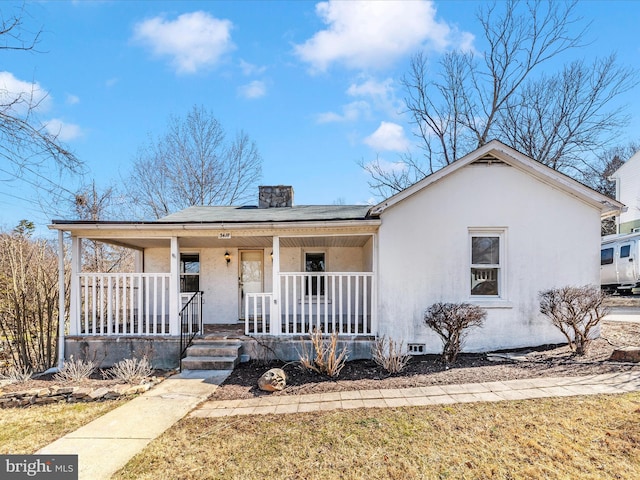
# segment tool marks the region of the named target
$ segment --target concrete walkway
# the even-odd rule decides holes
[[[640,323],[640,309],[633,307],[612,307],[609,314],[603,318],[604,321],[612,321],[625,322]]]
[[[640,370],[630,373],[605,374],[579,377],[544,378],[467,384],[433,386],[397,389],[351,391],[304,395],[280,396],[265,396],[244,400],[207,401],[189,415],[192,417],[218,417],[242,415],[271,414],[281,414],[359,408],[376,408],[422,406],[438,404],[475,402],[489,402],[550,397],[603,394],[616,394],[640,390]]]
[[[136,454],[144,449],[148,444],[201,403],[206,400],[227,377],[231,371],[191,371],[170,377],[149,391],[73,432],[66,435],[38,451],[37,454],[77,454],[79,462],[79,480],[97,480],[108,479]]]
[[[36,454],[77,454],[79,458],[79,480],[97,480],[108,479],[154,439],[186,415],[193,417],[219,417],[239,415],[278,414],[358,408],[377,408],[432,405],[445,403],[497,401],[566,396],[623,393],[640,390],[640,372],[573,377],[547,378],[398,389],[352,391],[305,395],[265,396],[246,400],[212,401],[206,400],[227,377],[231,371],[213,372],[192,371],[168,378],[151,390],[43,448]]]

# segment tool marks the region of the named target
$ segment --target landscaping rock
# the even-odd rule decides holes
[[[278,368],[273,368],[264,373],[258,380],[258,386],[261,390],[269,392],[280,391],[284,389],[286,385],[286,374],[282,369]]]
[[[613,351],[609,359],[610,361],[640,363],[640,347],[624,347],[622,348],[618,348]]]

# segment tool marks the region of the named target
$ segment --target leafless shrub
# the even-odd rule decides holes
[[[337,332],[333,332],[329,337],[324,337],[321,330],[315,329],[309,335],[311,340],[312,348],[312,352],[307,351],[303,343],[303,350],[300,356],[300,363],[303,369],[317,372],[332,377],[337,377],[347,361],[348,351],[346,346],[340,351],[338,351],[338,336]]]
[[[152,368],[147,357],[142,357],[141,359],[133,358],[126,358],[120,361],[108,370],[102,370],[102,376],[106,378],[111,378],[122,383],[130,383],[134,384],[141,383],[147,378],[151,376]]]
[[[372,353],[372,358],[374,362],[390,373],[398,373],[402,371],[411,358],[411,356],[406,353],[404,347],[404,342],[399,342],[390,337],[384,336],[376,339]]]
[[[0,378],[8,380],[12,383],[25,383],[32,378],[33,373],[29,367],[25,366],[19,366],[11,365],[5,373],[0,375]]]
[[[607,296],[597,285],[585,285],[580,287],[567,286],[539,292],[540,306],[540,312],[549,318],[553,325],[559,329],[567,340],[569,347],[578,355],[583,355],[591,339],[592,331],[609,312],[609,308],[603,304]]]
[[[442,358],[446,364],[451,364],[455,362],[464,342],[464,339],[470,328],[482,326],[486,317],[486,311],[477,306],[466,303],[443,303],[439,302],[430,306],[426,311],[424,317],[424,323],[440,337],[443,343],[443,347]]]
[[[74,360],[72,355],[69,361],[65,361],[61,369],[54,377],[55,380],[65,382],[79,382],[88,378],[95,372],[97,365],[93,362],[80,359]]]

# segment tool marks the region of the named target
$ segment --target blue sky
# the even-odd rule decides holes
[[[85,182],[95,179],[99,187],[119,181],[127,172],[136,152],[149,138],[164,133],[169,115],[183,116],[196,104],[210,109],[231,135],[242,128],[256,141],[263,158],[263,184],[293,184],[296,204],[367,203],[375,200],[358,162],[380,158],[393,163],[399,153],[415,148],[408,119],[403,113],[401,75],[406,72],[411,55],[422,48],[433,63],[448,49],[461,47],[483,49],[476,16],[477,1],[412,1],[407,2],[217,1],[125,1],[43,1],[28,4],[27,28],[43,30],[38,48],[42,53],[0,52],[0,90],[18,90],[32,86],[47,94],[38,115],[56,130],[87,167]],[[586,59],[617,52],[619,62],[636,68],[640,67],[640,38],[637,34],[640,1],[581,1],[577,7],[585,22],[592,22],[588,45],[561,60]],[[0,181],[0,225],[11,228],[24,217],[42,226],[61,214],[42,211],[29,184],[18,181]],[[629,106],[632,123],[619,137],[621,144],[640,138],[640,90],[636,89],[620,100]],[[2,2],[0,10],[6,17],[18,3]],[[73,190],[78,179],[61,179]]]

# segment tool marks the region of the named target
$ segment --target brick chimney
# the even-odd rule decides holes
[[[259,186],[259,208],[268,208],[289,207],[293,207],[293,196],[294,194],[292,186]]]

